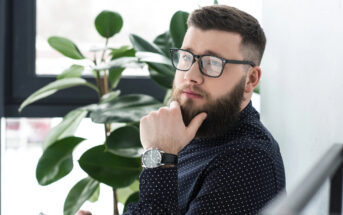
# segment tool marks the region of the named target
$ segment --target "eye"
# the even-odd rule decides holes
[[[183,61],[187,61],[187,62],[192,60],[192,56],[187,54],[186,54],[182,55],[182,57]]]
[[[220,66],[221,64],[222,63],[217,60],[210,59],[212,60],[208,61],[208,63],[212,66]]]

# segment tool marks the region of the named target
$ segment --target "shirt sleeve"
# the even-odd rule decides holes
[[[140,183],[139,188],[139,202],[134,204],[130,204],[124,215],[155,215],[159,214],[168,215],[176,215],[178,210],[178,190],[177,167],[171,167],[169,168],[163,168],[143,169],[139,179]]]
[[[271,159],[264,152],[253,150],[235,150],[235,151],[215,158],[207,167],[200,178],[197,182],[200,188],[194,198],[190,202],[186,215],[221,214],[257,214],[260,209],[277,194],[273,163]],[[144,169],[140,176],[140,197],[139,202],[129,206],[126,215],[152,215],[159,214],[168,215],[181,214],[178,208],[178,192],[177,167],[172,168],[164,168]]]
[[[276,186],[276,182],[272,160],[264,152],[253,150],[238,150],[221,157],[215,160],[208,168],[207,172],[204,173],[203,179],[200,191],[196,195],[195,199],[191,201],[189,208],[186,214],[189,215],[216,214],[257,214],[264,205],[276,195],[277,191]]]

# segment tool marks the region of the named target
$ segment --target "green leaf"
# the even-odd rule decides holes
[[[59,90],[82,85],[87,86],[93,89],[97,92],[99,92],[98,91],[97,87],[92,84],[87,82],[85,79],[79,78],[68,78],[66,79],[57,80],[53,82],[52,82],[38,90],[32,94],[27,98],[24,101],[20,106],[18,110],[20,112],[21,112],[23,108],[32,103],[55,93]]]
[[[129,186],[131,190],[135,191],[139,191],[139,180],[134,181],[130,186]]]
[[[117,98],[120,94],[121,93],[120,90],[115,90],[117,91],[113,91],[106,94],[102,96],[102,99],[101,97],[100,102],[101,104],[110,102]]]
[[[255,93],[260,94],[260,84],[258,84],[256,88],[254,90]]]
[[[155,63],[147,63],[149,67],[150,77],[160,85],[163,87],[167,88],[171,88],[175,70],[174,70],[172,66]],[[154,44],[150,43],[137,35],[131,34],[130,37],[131,42],[136,50],[138,51],[145,52],[149,52],[156,53],[162,55],[164,54],[162,50],[161,50]]]
[[[137,179],[130,185],[126,187],[117,189],[118,202],[125,204],[126,201],[131,194],[137,191],[139,191],[139,180]]]
[[[88,177],[81,180],[76,184],[74,185],[68,194],[68,195],[64,203],[64,215],[75,215],[79,209],[80,209],[84,202],[92,196],[99,188],[99,182],[93,179]]]
[[[133,126],[124,126],[126,127],[121,127],[113,131],[109,136],[106,141],[106,144],[109,151],[119,156],[130,157],[134,157],[138,158],[141,156],[143,149],[140,140],[139,129]]]
[[[181,48],[183,41],[185,35],[187,30],[187,21],[189,14],[189,13],[182,11],[177,11],[173,16],[170,23],[170,27],[169,30],[175,46],[177,48]]]
[[[82,108],[71,111],[67,114],[63,119],[61,123],[60,123],[56,126],[49,132],[42,145],[44,150],[46,149],[56,141],[60,139],[64,138],[68,136],[72,136],[81,122],[83,118],[87,115],[88,111],[88,110]]]
[[[129,204],[132,203],[137,203],[139,200],[139,192],[135,192],[131,194],[128,198],[125,203],[124,210],[125,213],[127,209]]]
[[[149,68],[149,72],[151,79],[161,86],[162,87],[167,89],[171,89],[172,88],[173,78],[174,80],[174,75],[172,74],[166,74],[161,71],[165,71],[163,70],[158,70],[154,69],[151,65]]]
[[[136,55],[139,60],[143,62],[156,63],[161,64],[165,64],[169,66],[172,66],[171,59],[166,57],[163,55],[157,53],[149,52],[140,52],[142,51],[138,52],[137,51]]]
[[[140,63],[138,62],[138,58],[134,57],[120,57],[122,58],[118,58],[105,63],[103,63],[97,66],[94,66],[93,69],[98,70],[105,70],[114,68],[118,68],[135,67],[142,67]]]
[[[111,49],[112,51],[110,55],[113,57],[110,59],[115,59],[123,57],[134,57],[135,55],[135,49],[132,48],[128,46],[123,46],[118,49],[113,49],[113,48]]]
[[[85,59],[85,58],[80,51],[76,45],[70,40],[64,37],[52,36],[53,37],[49,37],[48,42],[50,46],[65,56],[74,59]]]
[[[172,94],[172,89],[168,89],[166,92],[163,102],[164,105],[169,106],[168,102],[170,101]]]
[[[87,200],[93,203],[97,201],[98,201],[98,200],[100,193],[100,183],[97,188],[90,198]]]
[[[36,176],[37,180],[40,185],[47,185],[52,183],[58,180],[68,174],[72,170],[73,166],[72,152],[77,145],[85,139],[78,137],[67,137],[57,141],[47,148],[39,160],[36,170]]]
[[[95,25],[96,29],[101,36],[105,38],[109,38],[113,36],[117,33],[119,33],[123,25],[123,20],[120,14],[112,11],[105,11],[107,10],[103,11],[96,17],[95,21]]]
[[[62,72],[63,73],[57,76],[57,80],[63,79],[66,78],[77,78],[81,77],[82,73],[84,69],[84,67],[80,65],[72,65],[72,66]]]
[[[104,104],[100,104],[97,109],[91,112],[90,116],[93,122],[100,123],[125,122],[136,122],[140,120],[140,118],[154,110],[157,110],[162,104],[151,96],[139,94],[131,94],[129,95],[121,96],[109,103]]]
[[[133,34],[130,34],[129,38],[132,44],[136,51],[143,51],[157,53],[163,54],[163,51],[159,49],[156,45],[147,41],[141,37],[137,35]]]
[[[109,70],[108,81],[109,79],[110,85],[110,89],[112,89],[116,88],[121,78],[122,74],[122,72],[126,69],[124,68],[113,68]]]
[[[123,187],[125,188],[120,188],[116,190],[117,192],[118,202],[123,203],[121,204],[125,204],[125,202],[131,194],[135,192],[136,191],[131,190],[130,187]]]
[[[125,187],[129,185],[138,178],[141,171],[141,166],[140,159],[136,158],[127,158],[116,155],[105,150],[105,145],[100,145],[90,149],[83,154],[80,159],[79,163],[82,169],[86,172],[93,178],[114,188],[118,188]]]
[[[174,46],[173,41],[170,35],[169,31],[165,31],[167,32],[161,34],[157,36],[153,42],[164,52],[164,55],[170,57],[170,48],[173,48]]]

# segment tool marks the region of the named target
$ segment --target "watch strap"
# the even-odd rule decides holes
[[[164,164],[170,164],[177,165],[178,161],[178,156],[173,154],[166,153],[162,153],[162,158],[161,163]]]

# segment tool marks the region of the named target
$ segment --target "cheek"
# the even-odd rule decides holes
[[[184,73],[180,71],[176,71],[174,78],[174,84],[177,88],[184,80]]]

